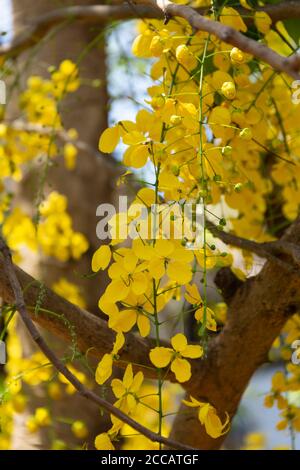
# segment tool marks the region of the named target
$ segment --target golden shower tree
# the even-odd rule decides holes
[[[75,170],[78,151],[96,154],[97,150],[74,129],[67,128],[63,116],[64,102],[85,83],[79,69],[85,51],[74,61],[65,56],[59,65],[50,66],[46,77],[31,75],[19,95],[20,119],[10,119],[5,105],[1,115],[1,228],[0,293],[3,301],[1,342],[7,341],[8,358],[1,386],[2,427],[1,447],[9,447],[14,414],[23,410],[27,399],[24,389],[45,385],[49,406],[39,406],[27,420],[28,431],[34,433],[41,429],[50,432],[54,421],[50,403],[78,393],[95,404],[100,414],[109,415],[111,423],[95,437],[96,449],[132,448],[219,449],[228,433],[243,394],[254,372],[265,362],[280,363],[264,402],[266,407],[278,406],[280,417],[277,430],[289,428],[293,448],[296,432],[300,430],[300,410],[290,398],[290,392],[299,390],[299,370],[295,339],[300,339],[299,303],[300,281],[299,157],[300,143],[298,124],[300,109],[299,3],[294,1],[184,1],[138,0],[124,4],[72,5],[33,17],[0,48],[2,75],[17,84],[15,59],[71,24],[101,29],[115,21],[138,18],[138,31],[132,46],[133,55],[148,62],[152,86],[147,89],[148,97],[139,108],[134,121],[121,119],[103,131],[99,128],[99,158],[118,166],[111,154],[122,141],[123,168],[116,185],[122,184],[134,191],[128,208],[109,219],[112,237],[108,244],[99,241],[99,248],[88,251],[88,235],[78,231],[68,211],[73,195],[52,189],[48,179],[52,165],[65,175]],[[63,265],[71,262],[71,269],[86,279],[86,301],[77,285],[64,278],[49,282],[33,278],[18,265],[29,260],[33,252]],[[32,167],[37,168],[38,189],[32,202],[33,211],[18,202],[18,188]],[[109,278],[99,295],[98,311],[89,312],[85,307],[89,301],[88,281],[96,281],[104,270]],[[26,358],[22,357],[16,321],[18,314],[39,350]],[[195,220],[179,217],[190,204],[202,210],[201,243],[195,239]],[[68,423],[81,445],[88,440],[89,426],[75,417]],[[79,184],[97,186],[97,173],[78,172]],[[45,340],[45,329],[69,344],[63,355],[53,341]],[[82,257],[90,256],[88,273],[78,263]],[[95,35],[85,49],[97,47],[100,37]],[[53,448],[63,448],[64,443],[54,438]],[[167,234],[163,220],[168,218],[170,230]],[[154,212],[154,230],[148,230]],[[107,397],[110,390],[114,398],[112,404]],[[215,291],[222,295],[222,302],[216,296]]]

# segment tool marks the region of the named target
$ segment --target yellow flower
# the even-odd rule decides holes
[[[131,364],[129,364],[126,369],[122,381],[119,379],[113,379],[111,383],[112,390],[118,401],[114,404],[119,408],[128,413],[133,411],[138,403],[139,402],[137,394],[143,382],[144,376],[141,371],[134,375]]]
[[[92,258],[92,268],[93,272],[97,272],[97,271],[106,269],[111,259],[111,250],[109,246],[110,245],[101,245],[94,254]]]
[[[265,12],[260,12],[256,11],[254,17],[254,21],[257,28],[262,34],[267,34],[270,30],[272,24],[272,20],[269,15]]]
[[[205,325],[208,330],[215,331],[217,330],[217,325],[214,312],[208,307],[206,307],[206,314]],[[198,322],[203,323],[204,319],[204,306],[201,306],[200,308],[196,310],[195,314],[195,318]]]
[[[145,314],[137,308],[135,309],[126,309],[116,313],[109,316],[109,321],[108,323],[109,327],[116,331],[127,332],[131,330],[136,323],[138,327],[139,332],[142,337],[146,337],[150,332],[150,321],[146,314]]]
[[[109,437],[108,433],[102,433],[95,437],[95,446],[97,450],[115,450],[115,448],[111,441],[110,437]]]
[[[220,18],[220,22],[235,29],[239,31],[245,32],[247,31],[247,27],[244,22],[237,10],[233,8],[229,7],[224,7],[222,10]]]
[[[277,407],[282,410],[288,406],[287,400],[281,394],[287,390],[287,385],[286,380],[284,375],[282,371],[277,371],[272,378],[272,382],[271,393],[265,396],[264,403],[264,407],[271,408],[274,404],[274,402],[277,402]]]
[[[83,421],[77,420],[72,424],[71,429],[74,435],[79,439],[85,439],[88,435],[88,430],[86,425]]]
[[[150,360],[157,368],[163,368],[167,366],[171,363],[171,369],[180,383],[185,382],[189,380],[191,376],[191,367],[189,362],[185,358],[189,358],[193,359],[201,357],[203,354],[203,348],[199,345],[188,345],[186,337],[180,333],[171,338],[171,343],[173,348],[157,347],[150,351]]]
[[[51,423],[51,418],[49,412],[46,408],[40,407],[35,410],[35,417],[34,415],[37,424],[42,427],[47,426],[49,426]]]
[[[129,295],[130,292],[136,295],[140,295],[146,292],[149,284],[149,277],[142,271],[145,271],[146,267],[145,263],[139,263],[137,258],[132,250],[123,248],[123,249],[118,250],[119,256],[116,262],[111,265],[108,271],[108,275],[112,280],[108,286],[105,293],[110,298],[112,302],[122,300]]]
[[[223,94],[227,99],[232,100],[236,97],[236,90],[235,85],[233,82],[227,81],[229,82],[224,82],[221,88],[221,90]]]
[[[72,283],[66,279],[65,278],[61,278],[56,282],[55,282],[52,286],[53,291],[57,293],[59,295],[65,298],[70,302],[82,308],[86,308],[86,303],[84,298],[81,293],[80,289],[77,285]]]
[[[183,399],[183,403],[188,406],[191,407],[199,408],[198,414],[198,418],[201,424],[205,427],[207,434],[213,438],[217,438],[222,435],[228,432],[230,427],[229,424],[229,416],[226,411],[226,419],[223,425],[220,419],[215,408],[211,405],[209,403],[201,402],[190,396],[191,402]]]
[[[27,420],[26,422],[26,426],[27,428],[30,433],[36,433],[39,429],[39,428],[38,424],[34,416],[30,416]]]
[[[153,35],[150,30],[147,29],[144,33],[137,36],[134,41],[132,45],[132,52],[135,56],[140,57],[150,57],[151,55],[150,46],[152,41]]]
[[[197,65],[197,60],[196,58],[186,45],[182,44],[183,45],[179,45],[176,49],[176,58],[179,63],[189,69],[194,69]]]
[[[73,170],[76,166],[76,159],[78,152],[76,146],[71,143],[67,143],[64,147],[64,159],[65,165],[68,170]]]
[[[120,139],[120,133],[119,126],[117,125],[111,128],[107,128],[101,135],[99,142],[99,150],[104,153],[112,153],[118,144],[118,143]]]
[[[230,57],[232,64],[236,65],[240,65],[244,63],[245,61],[245,57],[242,51],[239,49],[235,47],[231,50],[230,55]]]
[[[204,308],[202,299],[197,287],[195,284],[190,285],[188,284],[184,287],[186,288],[185,299],[192,305],[197,309],[195,313],[195,319],[199,322],[203,323]],[[206,328],[212,331],[217,331],[217,324],[214,317],[215,317],[214,313],[211,309],[207,307],[206,310]]]
[[[95,375],[96,382],[101,385],[108,380],[108,379],[112,374],[113,361],[117,355],[119,351],[123,346],[125,341],[124,335],[121,333],[117,333],[112,352],[104,354],[103,358],[102,358],[97,367]]]

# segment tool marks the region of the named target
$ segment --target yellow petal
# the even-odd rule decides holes
[[[247,27],[244,22],[237,10],[233,8],[229,7],[224,7],[221,14],[220,18],[220,22],[235,29],[239,31],[245,32],[247,31]]]
[[[117,145],[119,141],[120,135],[119,131],[119,127],[118,125],[111,128],[107,128],[102,134],[99,141],[99,149],[101,152],[108,153],[112,153]]]
[[[133,395],[129,394],[128,394],[126,398],[127,404],[128,409],[127,412],[131,412],[136,408],[137,402],[136,398]]]
[[[204,403],[197,400],[192,396],[190,396],[191,401],[190,402],[186,400],[182,400],[182,401],[186,406],[193,407],[198,407],[203,405]]]
[[[171,365],[171,369],[179,383],[185,382],[189,380],[191,376],[191,367],[188,361],[184,359],[179,358],[175,358]]]
[[[115,448],[112,443],[107,433],[102,433],[95,438],[95,446],[97,450],[115,450]]]
[[[132,52],[135,56],[140,57],[149,57],[151,56],[150,47],[153,35],[146,32],[146,33],[138,35],[135,39],[132,45]]]
[[[141,336],[144,337],[148,336],[150,332],[150,321],[148,317],[142,314],[139,314],[138,316],[137,325]]]
[[[192,305],[197,304],[202,302],[202,300],[196,284],[191,284],[193,285],[187,284],[185,287],[186,291],[185,295],[185,299]]]
[[[137,393],[142,385],[144,378],[144,376],[142,372],[140,371],[134,376],[132,384],[130,388],[130,391],[133,393]]]
[[[174,244],[170,241],[166,239],[160,239],[156,241],[154,248],[154,250],[159,256],[166,257],[170,256],[171,254],[174,250]]]
[[[198,263],[203,269],[205,265],[207,269],[211,269],[215,267],[217,260],[216,256],[214,255],[212,251],[207,248],[205,254],[207,256],[204,256],[204,250],[202,249],[195,251],[195,255]]]
[[[112,375],[112,371],[113,359],[111,354],[106,353],[101,360],[98,365],[96,370],[95,377],[96,382],[101,385]]]
[[[224,424],[222,424],[222,423],[216,412],[215,408],[209,405],[209,410],[205,419],[204,423],[207,434],[211,436],[213,438],[217,438],[226,432],[227,432],[229,428],[224,431],[224,430],[227,426],[229,419],[228,414],[226,420]]]
[[[138,238],[134,240],[133,239],[132,248],[135,254],[139,259],[146,260],[150,260],[153,256],[153,247],[144,243],[143,241]]]
[[[254,19],[255,24],[257,28],[261,33],[266,34],[268,33],[272,24],[272,20],[269,15],[265,12],[255,12]]]
[[[129,389],[132,384],[133,380],[133,373],[132,366],[130,363],[126,368],[123,378],[123,382],[126,389]]]
[[[161,279],[164,276],[165,272],[165,267],[164,260],[161,258],[154,257],[149,263],[149,271],[154,279],[157,280]]]
[[[100,270],[100,269],[105,270],[108,265],[111,259],[111,250],[109,246],[110,245],[102,245],[94,254],[92,258],[92,268],[93,272],[96,272]]]
[[[175,261],[170,263],[169,262],[167,269],[167,274],[171,280],[176,282],[181,285],[187,284],[192,278],[192,274],[191,267],[182,263]]]
[[[130,331],[135,324],[137,319],[137,312],[134,310],[127,309],[129,310],[125,310],[121,311],[114,315],[110,315],[109,322],[108,321],[109,328],[119,332],[126,332]]]
[[[123,140],[124,144],[129,145],[134,145],[143,143],[145,141],[145,137],[144,134],[138,131],[134,131],[127,133],[123,136]]]
[[[114,302],[119,301],[124,299],[128,296],[130,289],[130,287],[128,286],[121,280],[116,279],[111,282],[108,286],[105,293],[108,297],[110,297],[112,302]]]
[[[137,295],[141,295],[146,292],[148,285],[148,280],[145,274],[141,273],[138,273],[133,276],[133,277],[131,285],[133,293]]]
[[[171,343],[175,351],[180,352],[184,350],[187,346],[187,340],[185,336],[181,333],[177,334],[171,338]]]
[[[181,355],[184,357],[193,359],[196,358],[200,358],[203,354],[203,348],[199,345],[187,345],[185,349],[182,352],[181,350]]]
[[[113,349],[112,354],[117,354],[122,347],[123,347],[125,342],[125,338],[123,334],[124,333],[118,332],[115,340]]]
[[[120,379],[113,379],[111,383],[112,390],[117,399],[118,398],[122,397],[126,392],[126,389],[123,383]]]
[[[149,156],[148,147],[145,145],[140,145],[133,149],[134,150],[130,153],[129,160],[129,166],[131,166],[135,168],[142,168],[147,162]]]
[[[117,314],[119,310],[115,303],[111,301],[111,298],[105,293],[104,293],[99,300],[98,305],[100,310],[106,314],[109,315]]]
[[[170,362],[173,354],[173,351],[169,348],[159,347],[155,347],[157,348],[152,349],[149,354],[151,362],[157,367],[160,368],[166,367]]]

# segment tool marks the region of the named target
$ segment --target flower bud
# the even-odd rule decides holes
[[[230,57],[232,64],[237,65],[239,65],[245,62],[245,57],[242,51],[235,47],[231,50],[230,55]]]
[[[234,99],[236,95],[236,91],[235,84],[232,82],[224,82],[221,89],[222,93],[227,99],[232,100]]]

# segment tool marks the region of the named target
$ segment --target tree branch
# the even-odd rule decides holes
[[[220,229],[210,221],[206,220],[206,224],[208,229],[214,236],[222,241],[226,244],[254,253],[263,258],[265,258],[277,264],[286,270],[293,272],[300,272],[300,247],[293,243],[289,243],[288,241],[280,240],[260,243],[234,235],[234,234],[226,232]],[[285,260],[281,258],[288,258]]]
[[[271,18],[274,23],[288,19],[300,19],[300,5],[299,0],[291,0],[289,1],[282,1],[281,3],[273,5],[267,5],[263,7],[258,7],[257,10],[261,11],[265,11]]]
[[[80,21],[88,25],[103,26],[114,20],[137,18],[153,18],[164,19],[178,16],[186,19],[195,30],[205,31],[216,36],[221,40],[237,47],[247,53],[251,54],[269,65],[276,70],[287,73],[293,78],[300,79],[299,70],[300,66],[298,54],[294,54],[289,57],[283,57],[268,47],[247,37],[235,30],[218,22],[203,17],[200,13],[209,11],[206,9],[194,9],[185,5],[171,3],[167,0],[135,0],[136,5],[114,5],[76,6],[58,9],[36,18],[13,37],[12,41],[0,46],[0,56],[7,54],[15,56],[38,42],[54,26],[63,22]],[[300,7],[299,2],[291,1],[277,5],[269,6],[259,9],[267,12],[275,22],[281,19],[300,17]],[[249,10],[242,9],[241,13],[250,14]]]
[[[118,161],[111,156],[109,158],[104,156],[101,152],[97,151],[94,147],[83,141],[78,139],[71,139],[67,131],[63,129],[57,129],[37,124],[25,122],[21,120],[15,120],[6,124],[11,129],[17,131],[22,131],[30,133],[36,133],[42,136],[52,136],[56,137],[63,143],[71,143],[80,151],[90,154],[96,158],[101,160],[106,167],[109,166],[115,170],[117,165],[122,165]]]
[[[45,287],[42,305],[37,315],[35,312],[35,306],[40,294],[41,283],[16,266],[14,268],[19,282],[24,292],[25,303],[33,321],[58,337],[70,343],[72,340],[72,329],[76,335],[76,339],[78,348],[82,353],[87,353],[100,360],[104,354],[112,350],[115,334],[108,326],[106,321],[69,302],[53,292],[51,289]],[[123,348],[119,354],[120,358],[116,363],[117,366],[125,368],[129,362],[134,363],[136,370],[142,370],[145,376],[156,379],[157,373],[149,359],[149,354],[150,350],[154,345],[151,340],[143,339],[131,333],[126,335],[126,342]],[[5,264],[0,257],[0,295],[5,303],[15,303],[14,293],[5,272]],[[168,377],[172,379],[172,373]]]
[[[80,352],[90,355],[99,360],[107,353],[112,350],[115,339],[115,332],[109,328],[106,321],[71,303],[44,286],[43,301],[36,315],[36,306],[41,290],[41,283],[18,267],[14,266],[15,273],[24,292],[25,303],[33,321],[57,337],[69,343],[73,342],[73,333],[76,337],[76,345]],[[143,338],[130,332],[126,336],[125,344],[118,354],[119,359],[114,361],[115,365],[124,369],[131,362],[135,371],[141,370],[147,378],[157,379],[157,372],[149,358],[150,350],[157,344],[150,338]],[[15,302],[14,294],[5,272],[4,260],[0,258],[0,296],[4,302],[11,304]],[[199,361],[193,360],[191,364],[193,374],[198,375],[203,366],[204,360]],[[164,373],[165,380],[176,382],[174,374],[166,369]],[[161,340],[161,346],[170,347],[169,342]],[[181,385],[188,390],[189,381]]]
[[[13,293],[16,307],[21,317],[24,324],[33,340],[56,369],[59,372],[71,383],[80,395],[98,405],[152,441],[161,443],[175,449],[192,450],[193,448],[189,446],[161,436],[146,428],[116,407],[87,388],[83,385],[55,354],[45,341],[31,319],[26,306],[21,286],[17,277],[9,249],[2,239],[0,239],[0,250],[3,256],[4,270]]]
[[[162,18],[162,14],[158,10],[148,6],[140,6],[137,12],[131,5],[96,5],[94,6],[74,6],[58,9],[34,18],[30,23],[24,25],[22,29],[13,36],[12,40],[8,43],[0,45],[0,56],[8,54],[12,56],[18,55],[38,42],[55,26],[63,22],[71,23],[77,21],[93,26],[104,26],[113,21],[136,18],[140,16],[144,18]]]
[[[224,328],[218,336],[210,342],[205,362],[202,369],[197,376],[193,376],[188,390],[193,396],[201,401],[207,401],[217,408],[220,416],[228,412],[231,418],[235,415],[241,398],[254,372],[264,363],[268,360],[268,353],[274,341],[278,336],[287,320],[300,309],[300,278],[298,272],[291,272],[284,269],[276,263],[268,261],[257,276],[249,279],[237,288],[230,301],[226,323]],[[182,406],[181,412],[177,414],[171,436],[175,439],[201,449],[219,449],[226,436],[215,439],[210,438],[199,425],[198,417],[194,411]],[[300,217],[290,227],[279,242],[287,245],[300,246]],[[186,432],[187,427],[190,432]]]
[[[157,8],[164,13],[165,18],[179,17],[183,18],[192,26],[195,31],[203,31],[214,35],[222,41],[232,45],[247,53],[248,53],[268,64],[275,70],[286,73],[296,79],[300,79],[299,66],[299,61],[295,59],[295,55],[288,57],[282,56],[263,44],[256,41],[244,35],[233,28],[216,21],[207,18],[198,13],[195,9],[185,5],[172,3],[168,0],[134,0],[138,4],[146,4]]]

